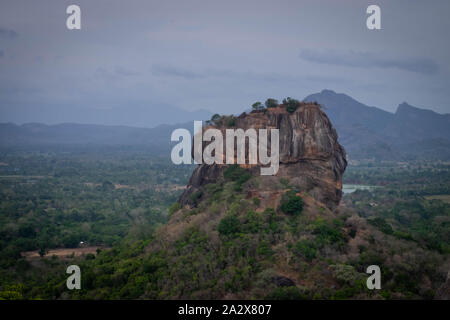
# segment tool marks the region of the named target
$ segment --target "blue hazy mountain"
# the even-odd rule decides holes
[[[166,104],[151,104],[147,105],[135,104],[127,106],[116,106],[106,109],[61,105],[30,106],[31,105],[15,105],[13,108],[6,105],[0,107],[0,119],[4,122],[9,122],[21,124],[28,123],[39,123],[48,124],[71,123],[124,126],[150,128],[162,124],[173,124],[196,120],[202,120],[209,119],[212,114],[208,111],[202,110],[188,111],[172,105]]]
[[[430,110],[422,109],[403,103],[399,105],[395,113],[388,112],[379,108],[362,104],[348,95],[328,90],[324,90],[318,93],[307,96],[304,101],[316,101],[320,103],[338,132],[340,143],[345,147],[350,159],[367,159],[372,158],[386,160],[430,159],[450,160],[450,115],[437,113]],[[209,119],[211,114],[201,111],[192,113],[167,107],[159,109],[149,109],[134,115],[126,115],[126,109],[98,120],[100,124],[85,124],[65,123],[50,125],[35,122],[19,125],[12,123],[0,123],[0,146],[17,147],[68,145],[77,146],[131,146],[142,147],[167,154],[171,147],[170,136],[174,129],[182,127],[192,131],[193,127],[192,120]],[[39,122],[51,123],[60,118],[43,119],[48,116],[43,113]],[[130,125],[105,125],[104,123],[114,123],[116,117],[123,118],[117,122]],[[101,115],[89,115],[89,123],[100,119]],[[168,124],[148,128],[153,124],[160,123],[165,120]],[[80,114],[77,122],[82,122],[84,116]],[[135,123],[143,125],[137,128]]]
[[[10,123],[0,123],[0,148],[7,150],[13,149],[39,151],[78,151],[95,150],[102,152],[115,150],[120,152],[128,150],[144,152],[151,152],[156,155],[160,155],[169,156],[171,148],[176,142],[170,142],[171,133],[178,128],[185,128],[193,133],[193,125],[191,121],[187,123],[171,125],[162,125],[152,128],[143,128],[123,126],[114,126],[83,124],[66,123],[54,125],[49,125],[37,123],[29,123],[21,125]]]
[[[321,104],[338,132],[340,142],[346,149],[351,158],[403,159],[426,158],[448,159],[450,155],[450,114],[440,114],[430,110],[422,109],[410,105],[405,102],[399,105],[395,113],[389,112],[376,107],[364,105],[346,94],[338,93],[331,90],[324,90],[319,93],[306,96],[305,101],[316,101]]]

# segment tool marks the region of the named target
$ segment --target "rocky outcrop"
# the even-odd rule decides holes
[[[280,163],[279,171],[276,175],[276,179],[285,178],[301,192],[306,192],[332,210],[339,204],[342,194],[342,176],[347,165],[345,149],[337,142],[338,136],[330,121],[319,105],[312,103],[301,103],[293,113],[287,112],[284,106],[252,112],[248,114],[244,113],[235,119],[233,128],[241,128],[245,130],[250,128],[259,129],[270,129],[275,128],[279,129],[279,141]],[[182,205],[190,204],[191,195],[204,185],[208,183],[215,182],[222,176],[225,165],[211,164],[213,165],[201,164],[195,170],[185,191],[181,196],[179,200]],[[260,192],[273,181],[274,176],[261,176]],[[256,165],[244,165],[255,175],[260,175],[260,164]],[[225,133],[226,126],[215,127]]]

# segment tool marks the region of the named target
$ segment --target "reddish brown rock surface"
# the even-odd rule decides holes
[[[294,113],[288,113],[284,107],[271,108],[263,111],[254,111],[248,114],[244,113],[237,117],[233,128],[241,128],[245,130],[250,128],[259,129],[270,129],[275,128],[279,129],[280,168],[276,176],[261,176],[257,192],[266,193],[270,190],[270,186],[274,179],[286,178],[291,186],[295,186],[300,192],[309,194],[332,210],[339,204],[342,194],[342,176],[347,165],[345,149],[337,142],[338,136],[330,121],[319,105],[308,103],[301,103]],[[185,191],[181,196],[179,202],[184,205],[190,203],[190,196],[202,186],[208,183],[215,182],[221,177],[226,166],[214,164],[213,165],[201,164],[195,170]],[[260,165],[245,166],[255,175],[260,175]],[[224,132],[226,127],[216,127]]]

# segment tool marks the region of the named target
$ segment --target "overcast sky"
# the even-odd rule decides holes
[[[12,109],[27,106],[57,105],[61,108],[109,108],[121,106],[168,104],[188,110],[205,109],[212,112],[233,113],[245,110],[255,101],[271,97],[279,99],[288,96],[300,99],[326,88],[348,94],[366,104],[393,111],[403,100],[417,107],[429,108],[441,113],[450,113],[450,18],[450,1],[375,0],[247,1],[182,0],[177,1],[103,0],[40,1],[0,0],[0,107]],[[66,9],[71,3],[81,6],[82,30],[71,31],[66,28]],[[381,8],[381,30],[367,30],[366,25],[366,9],[369,4],[378,4]]]

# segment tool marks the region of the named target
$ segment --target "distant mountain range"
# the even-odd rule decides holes
[[[405,103],[400,104],[394,114],[378,108],[365,105],[347,95],[324,89],[322,92],[307,96],[304,101],[316,101],[322,105],[325,112],[331,120],[337,131],[340,143],[344,146],[350,159],[408,160],[415,159],[435,159],[450,160],[450,114],[441,114],[428,110],[416,108]],[[37,123],[29,123],[21,125],[10,123],[0,123],[0,146],[7,147],[23,146],[21,147],[59,145],[96,146],[116,146],[120,145],[131,146],[142,146],[166,154],[170,151],[170,135],[173,130],[181,127],[186,128],[192,132],[193,126],[192,119],[209,119],[211,114],[207,112],[187,113],[173,110],[171,124],[162,125],[152,128],[142,128],[127,126],[66,123],[54,125],[48,125]],[[153,111],[149,114],[142,113],[140,121],[149,123],[159,121],[158,114]],[[161,113],[166,114],[168,110],[165,110]]]
[[[68,149],[91,149],[101,147],[112,147],[123,146],[132,147],[133,150],[139,149],[166,155],[170,154],[171,144],[170,138],[173,130],[177,128],[187,128],[192,134],[193,130],[193,125],[191,121],[187,123],[172,125],[160,125],[154,128],[142,128],[123,126],[114,126],[83,124],[65,123],[54,125],[48,125],[37,123],[31,123],[20,125],[9,123],[0,123],[0,147],[7,148],[16,148],[30,150],[52,147],[51,149],[59,148]]]
[[[103,109],[83,107],[74,107],[54,105],[40,106],[31,106],[27,105],[10,108],[6,105],[0,107],[0,118],[4,122],[9,122],[21,124],[28,123],[58,124],[63,123],[73,123],[103,125],[124,126],[148,128],[154,127],[161,124],[175,124],[194,120],[209,119],[212,114],[208,111],[204,110],[188,111],[172,105],[166,104],[151,104],[145,105],[133,104],[126,106],[116,106],[109,109]]]
[[[450,159],[450,114],[439,114],[430,110],[416,108],[405,102],[399,105],[395,113],[391,113],[379,108],[367,106],[359,102],[347,95],[329,90],[324,90],[321,92],[307,96],[304,101],[316,101],[321,104],[338,132],[340,142],[345,148],[351,159],[371,158],[384,159]]]

